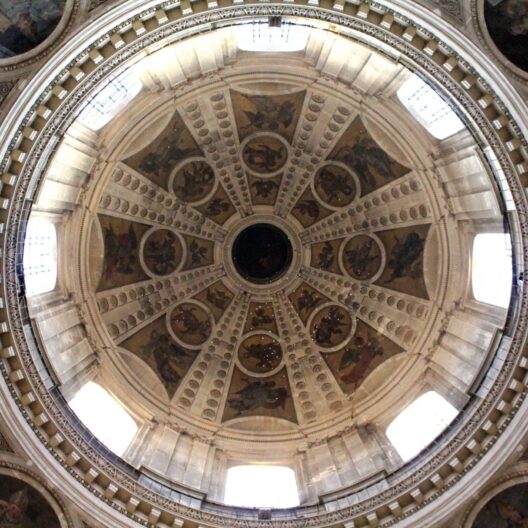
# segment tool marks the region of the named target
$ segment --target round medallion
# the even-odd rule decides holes
[[[328,305],[316,313],[311,322],[310,327],[310,331],[312,338],[317,345],[325,349],[333,349],[345,341],[350,335],[352,328],[352,319],[348,311],[342,307],[335,305]]]
[[[336,164],[327,164],[320,168],[317,172],[314,179],[314,189],[319,198],[326,204],[332,207],[342,207],[351,203],[357,195],[357,186],[353,176],[347,169]]]
[[[205,309],[197,304],[191,303],[182,303],[173,310],[170,316],[170,325],[172,330],[179,341],[188,346],[193,347],[199,346],[206,342],[210,336],[212,329],[211,318]]]
[[[248,337],[241,343],[238,353],[239,360],[242,366],[250,372],[261,373],[268,373],[274,370],[280,365],[282,358],[282,350],[279,342],[267,334],[255,334]]]
[[[193,160],[187,162],[178,169],[174,176],[172,187],[175,194],[178,198],[185,202],[192,203],[200,201],[210,194],[214,187],[215,183],[215,176],[213,170],[207,162],[200,160]]]
[[[292,260],[292,249],[291,242],[283,231],[274,225],[263,223],[258,223],[250,226],[240,232],[234,242],[232,250],[232,259],[238,273],[248,281],[258,284],[270,283],[281,277],[288,269]]]
[[[246,143],[243,149],[243,158],[244,162],[249,169],[254,172],[263,175],[270,175],[274,174],[278,171],[285,165],[288,155],[286,147],[278,138],[270,135],[263,135],[252,139]]]
[[[358,280],[368,280],[377,275],[382,264],[382,253],[379,245],[374,238],[366,235],[359,235],[350,239],[344,246],[342,257],[343,266],[346,272],[352,277]]]
[[[173,273],[179,266],[182,261],[183,251],[182,245],[177,235],[171,231],[166,229],[157,229],[147,235],[142,246],[142,253],[144,265],[147,269],[147,271],[155,275],[162,276]]]

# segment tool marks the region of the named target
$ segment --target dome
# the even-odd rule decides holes
[[[523,265],[526,198],[522,187],[527,167],[521,101],[510,92],[508,81],[478,54],[473,44],[436,20],[426,25],[424,9],[416,6],[414,16],[389,4],[348,3],[330,8],[281,4],[216,5],[126,2],[95,17],[46,63],[29,83],[6,118],[6,162],[3,176],[5,305],[4,356],[8,399],[22,411],[15,417],[28,428],[26,444],[37,446],[54,482],[63,482],[66,496],[106,526],[390,526],[436,526],[449,517],[451,497],[470,500],[472,477],[488,479],[516,445],[508,439],[522,437],[526,370]],[[293,472],[299,503],[280,508],[251,501],[235,508],[225,497],[230,470],[243,466],[280,466]]]

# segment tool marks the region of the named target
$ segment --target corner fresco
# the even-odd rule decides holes
[[[235,418],[254,416],[273,416],[297,423],[297,419],[286,370],[282,369],[277,374],[262,378],[251,377],[242,372],[239,368],[235,367],[231,381],[222,420],[223,422]]]
[[[217,323],[225,311],[231,303],[234,297],[233,293],[226,287],[222,281],[218,281],[213,284],[195,296],[193,298],[205,304],[210,310]]]
[[[142,268],[139,259],[139,241],[149,228],[148,226],[119,218],[102,215],[98,215],[104,241],[104,253],[103,270],[97,290],[101,291],[134,283],[149,278]]]
[[[235,91],[231,91],[231,100],[235,115],[240,142],[254,132],[271,131],[279,134],[291,143],[293,136],[303,105],[305,91],[294,94],[282,95],[248,95]]]
[[[315,197],[310,188],[308,187],[300,197],[290,213],[306,228],[318,222],[332,213],[332,211],[324,207],[320,203]]]
[[[423,256],[425,244],[430,224],[414,226],[378,232],[376,233],[386,249],[387,261],[385,267],[380,277],[376,280],[375,284],[421,298],[430,299],[425,284],[423,269]]]
[[[344,392],[350,394],[355,391],[374,369],[388,359],[404,351],[403,349],[362,321],[358,319],[356,329],[350,341],[341,349],[335,352],[323,354],[324,359]]]
[[[187,257],[184,265],[183,270],[189,270],[213,264],[214,260],[213,249],[214,243],[210,240],[184,235],[183,238],[184,238],[187,250]]]
[[[275,177],[263,178],[257,177],[251,174],[246,174],[250,191],[252,202],[255,205],[274,205],[276,201],[282,180],[282,173]]]
[[[336,240],[331,240],[311,245],[311,266],[315,268],[337,274],[342,274],[338,261],[339,250],[344,239],[340,239]]]
[[[142,174],[154,183],[168,191],[168,183],[171,174],[178,164],[187,158],[202,155],[201,151],[178,112],[175,113],[168,125],[151,143],[135,154],[124,160],[124,163]]]
[[[60,522],[52,508],[43,496],[31,486],[25,482],[16,478],[4,475],[0,475],[0,528],[60,528]]]
[[[513,486],[501,492],[489,501],[478,514],[471,528],[528,528],[528,484],[525,483]]]
[[[198,351],[188,350],[175,342],[168,330],[165,316],[163,315],[123,342],[120,346],[127,349],[149,365],[158,375],[170,398],[174,395],[180,383],[197,356]]]
[[[231,201],[222,186],[219,184],[217,189],[212,197],[204,204],[194,207],[199,211],[213,221],[222,226],[236,211]]]
[[[302,283],[289,297],[289,298],[301,320],[305,325],[313,310],[322,304],[329,301],[329,299],[317,290],[306,283]]]
[[[512,63],[524,71],[528,72],[528,1],[524,0],[486,0],[484,6],[484,12],[485,20],[488,32],[494,43],[503,55]]]
[[[270,331],[277,334],[277,328],[274,310],[272,303],[265,303],[251,302],[247,313],[245,326],[244,329],[244,333],[248,333],[255,330]]]
[[[0,0],[0,59],[10,58],[29,51],[36,47],[46,39],[58,25],[64,11],[66,0]]]
[[[342,162],[355,172],[359,180],[361,188],[361,195],[363,196],[407,174],[411,170],[393,159],[376,143],[367,130],[360,117],[357,117],[343,134],[334,148],[328,159]]]

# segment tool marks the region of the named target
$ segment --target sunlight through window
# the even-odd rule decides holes
[[[56,284],[57,274],[57,247],[56,230],[54,224],[34,220],[30,220],[27,225],[23,261],[25,287],[27,295],[35,295],[44,293],[53,290]]]
[[[134,420],[108,392],[96,383],[88,382],[79,391],[68,403],[78,417],[91,432],[104,444],[117,455],[122,455],[132,440],[138,428]]]
[[[290,23],[283,23],[275,27],[271,26],[267,21],[256,21],[249,24],[244,24],[237,27],[236,31],[238,47],[244,51],[290,52],[303,50],[305,48],[310,30],[311,28]]]
[[[95,131],[102,128],[141,91],[142,84],[134,68],[130,68],[117,75],[112,76],[105,83],[98,93],[90,100],[78,116],[78,119],[81,123]]]
[[[413,74],[401,87],[398,91],[397,95],[402,103],[413,115],[417,120],[423,126],[436,138],[442,140],[454,134],[464,128],[464,125],[446,101],[443,100],[441,96],[436,93],[434,89],[417,76]]]
[[[279,466],[238,466],[230,468],[227,473],[224,502],[230,505],[244,507],[259,507],[282,508],[293,507],[299,505],[299,499],[294,471],[290,468]]]
[[[512,287],[512,264],[511,239],[508,234],[496,233],[486,233],[476,235],[473,243],[472,276],[473,295],[477,300],[505,308],[508,306]]]
[[[435,439],[451,422],[457,416],[457,410],[446,400],[436,392],[430,391],[420,396],[400,413],[387,429],[386,434],[404,461],[410,460]]]

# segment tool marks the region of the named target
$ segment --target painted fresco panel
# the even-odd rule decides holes
[[[139,256],[139,243],[142,237],[149,227],[145,225],[119,218],[102,215],[97,215],[101,226],[104,242],[104,253],[103,270],[97,290],[101,291],[134,283],[148,278],[141,266]]]
[[[230,386],[222,420],[224,422],[231,419],[254,416],[273,416],[297,423],[297,419],[289,385],[286,369],[283,369],[274,375],[265,377],[256,377],[248,376],[235,366]]]
[[[178,112],[176,112],[167,126],[151,143],[135,154],[123,161],[125,163],[164,189],[168,190],[168,184],[171,173],[179,163],[189,157],[202,155],[201,150],[190,133]],[[148,130],[143,132],[147,134]]]
[[[303,324],[305,324],[313,310],[325,302],[327,302],[329,299],[317,290],[306,283],[302,283],[289,297]]]
[[[253,205],[274,205],[276,201],[281,183],[282,179],[282,174],[269,178],[261,178],[248,174],[247,177]]]
[[[67,0],[0,0],[0,59],[12,57],[29,51],[37,46],[45,40],[57,26],[62,16]]]
[[[157,374],[165,388],[171,399],[180,383],[197,356],[198,352],[186,349],[175,342],[168,330],[165,316],[163,315],[124,341],[121,346],[127,349],[148,364]]]
[[[490,500],[478,514],[471,528],[524,528],[528,527],[528,484],[524,483],[509,488],[501,492]]]
[[[344,392],[350,394],[355,391],[374,369],[386,360],[403,351],[403,349],[359,319],[353,336],[345,347],[335,352],[323,354],[324,359]]]
[[[311,265],[312,267],[337,274],[342,274],[338,260],[339,249],[344,239],[337,239],[314,244],[311,247]]]
[[[219,184],[217,189],[213,196],[206,203],[199,206],[195,206],[197,210],[218,224],[223,225],[236,211],[231,201],[222,186]]]
[[[43,496],[31,486],[25,482],[16,478],[4,475],[0,475],[0,528],[60,528],[60,523],[55,513],[52,508]]]
[[[210,309],[216,322],[218,321],[229,306],[234,298],[234,294],[226,287],[222,281],[217,281],[206,289],[194,296],[194,299],[198,300],[205,304]]]
[[[516,66],[523,70],[528,72],[528,2],[525,0],[504,0],[494,1],[486,0],[484,3],[484,10],[485,20],[488,32],[497,47],[506,58]]]
[[[361,188],[361,195],[367,194],[407,174],[411,170],[393,159],[376,143],[367,130],[359,116],[350,125],[341,137],[328,158],[342,162],[355,172],[359,180]]]
[[[375,233],[381,240],[386,250],[387,260],[385,267],[380,277],[374,284],[422,298],[429,299],[425,283],[423,269],[423,257],[425,244],[430,224],[420,225],[378,232]]]
[[[196,237],[193,237],[184,235],[184,239],[187,247],[187,257],[184,265],[183,270],[189,270],[213,264],[214,260],[213,248],[214,244],[212,241]]]
[[[277,330],[275,315],[272,303],[266,303],[252,302],[249,307],[246,319],[246,323],[244,329],[244,333],[246,333],[257,330],[270,331],[276,334]]]
[[[294,94],[280,95],[248,95],[235,91],[231,91],[231,99],[239,134],[241,141],[252,133],[266,131],[270,131],[280,134],[291,143],[293,136],[302,108],[305,95],[305,91]]]
[[[292,210],[292,215],[306,228],[316,223],[332,213],[329,209],[325,208],[315,197],[309,187],[302,194]]]

